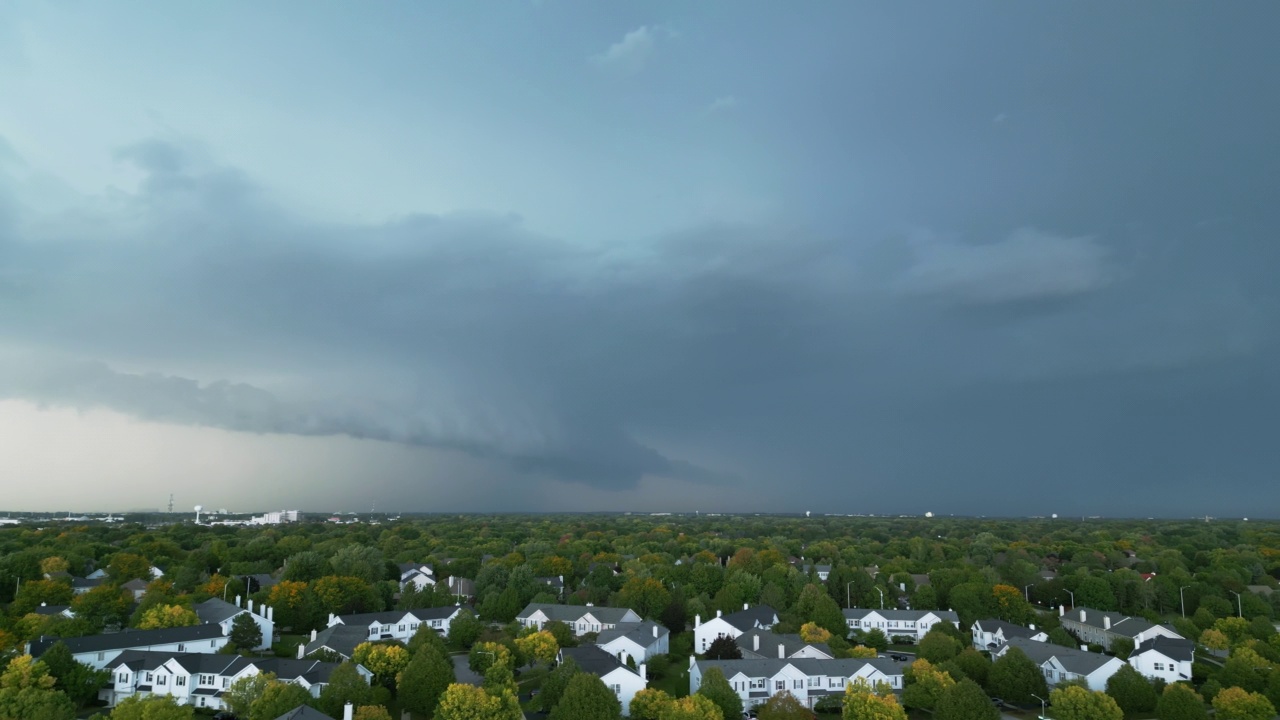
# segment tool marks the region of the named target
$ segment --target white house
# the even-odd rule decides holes
[[[643,619],[632,609],[588,605],[576,606],[542,603],[531,603],[518,614],[516,619],[525,627],[530,627],[540,630],[546,622],[557,621],[567,624],[578,637],[590,632],[599,633],[625,623],[639,623]]]
[[[637,665],[647,662],[654,656],[667,654],[669,650],[669,629],[651,621],[643,621],[639,623],[622,623],[610,629],[601,631],[596,638],[596,646],[616,657],[625,664],[629,658]]]
[[[223,692],[241,678],[265,672],[274,673],[279,680],[298,684],[317,699],[338,663],[274,658],[249,658],[233,655],[126,651],[106,667],[112,672],[108,685],[98,695],[110,707],[131,696],[170,695],[180,704],[217,710],[225,708],[222,699]],[[357,669],[368,683],[372,673],[357,664]]]
[[[770,631],[756,628],[739,635],[735,640],[744,659],[775,658],[795,658],[830,659],[834,657],[829,647],[823,643],[810,643],[805,641],[797,634],[777,634]]]
[[[1128,663],[1146,677],[1163,679],[1168,683],[1191,680],[1192,665],[1194,661],[1194,643],[1190,640],[1157,636],[1143,642],[1129,656]]]
[[[400,573],[400,587],[402,591],[411,585],[418,591],[434,586],[436,582],[434,571],[430,566],[422,563],[399,563]]]
[[[202,622],[216,624],[222,627],[223,633],[229,636],[236,618],[242,615],[247,615],[258,625],[262,638],[260,643],[253,650],[265,650],[271,647],[274,635],[273,609],[265,605],[259,605],[255,611],[253,599],[247,600],[247,607],[238,607],[241,598],[237,596],[235,605],[217,598],[212,598],[194,606],[193,609]]]
[[[622,707],[622,715],[629,715],[629,704],[636,693],[647,687],[647,678],[646,665],[640,664],[638,670],[633,670],[623,664],[613,655],[597,647],[588,646],[561,649],[557,660],[562,661],[567,658],[572,658],[581,671],[597,675],[618,699]]]
[[[329,616],[328,626],[344,625],[354,627],[361,627],[365,629],[365,641],[390,640],[408,641],[422,626],[428,627],[447,637],[451,621],[460,614],[460,606],[447,606],[435,608],[424,608],[405,611],[391,611]]]
[[[873,629],[880,629],[891,639],[895,637],[907,637],[916,642],[923,638],[932,627],[941,622],[950,622],[954,627],[959,628],[959,617],[953,610],[923,610],[850,608],[843,611],[848,626],[851,631],[867,631]]]
[[[27,644],[26,653],[37,658],[60,640],[68,647],[74,659],[97,670],[105,667],[127,650],[157,651],[184,654],[213,654],[219,652],[229,641],[219,624],[202,624],[193,626],[152,630],[128,630],[121,632],[62,639],[42,637]]]
[[[774,609],[766,605],[760,605],[753,608],[745,603],[743,610],[726,615],[718,610],[716,617],[703,622],[700,616],[695,616],[694,631],[695,653],[705,653],[713,641],[720,637],[737,638],[744,633],[754,629],[769,630],[778,622],[778,616]]]
[[[744,710],[769,700],[771,696],[783,691],[789,692],[811,709],[822,697],[843,694],[847,685],[861,680],[872,686],[883,682],[899,692],[903,689],[905,663],[885,658],[857,659],[768,658],[731,660],[699,660],[691,658],[689,674],[691,695],[701,687],[702,678],[708,669],[718,667],[743,702]]]
[[[1115,638],[1126,638],[1132,641],[1135,647],[1152,638],[1159,636],[1177,639],[1181,639],[1181,635],[1168,626],[1154,624],[1142,618],[1128,616],[1115,612],[1097,610],[1085,607],[1074,608],[1069,612],[1060,606],[1059,610],[1061,625],[1083,642],[1100,645],[1110,651],[1112,642]]]
[[[1034,624],[1026,627],[996,619],[982,619],[974,622],[971,628],[972,642],[974,648],[981,651],[995,651],[1008,642],[1010,638],[1019,637],[1045,643],[1048,639],[1048,634],[1041,630],[1037,630]]]
[[[1105,691],[1107,680],[1124,665],[1124,661],[1111,656],[1018,637],[1013,637],[995,653],[994,657],[1001,657],[1011,648],[1018,648],[1040,667],[1048,685],[1052,687],[1063,681],[1084,679],[1090,690]]]

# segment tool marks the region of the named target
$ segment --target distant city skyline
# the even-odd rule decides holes
[[[0,470],[7,505],[29,509],[146,507],[174,491],[187,505],[309,508],[383,506],[405,511],[782,510],[1016,516],[1242,517],[1280,503],[1280,344],[1280,206],[1273,200],[1280,164],[1275,2],[1015,5],[981,1],[943,6],[705,2],[592,3],[575,0],[454,4],[48,3],[20,0],[0,5],[0,420]]]

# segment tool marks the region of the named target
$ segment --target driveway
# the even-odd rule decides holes
[[[451,655],[451,659],[453,663],[457,682],[479,686],[483,681],[483,676],[476,673],[469,668],[469,657],[466,653]]]

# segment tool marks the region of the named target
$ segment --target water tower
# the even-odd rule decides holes
[[[195,523],[199,525],[200,515],[202,509],[202,505],[197,505],[194,507],[195,513]]]

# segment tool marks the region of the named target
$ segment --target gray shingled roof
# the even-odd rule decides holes
[[[722,619],[734,627],[744,632],[759,626],[772,626],[777,620],[777,612],[768,605],[758,605],[722,616]]]
[[[274,719],[275,720],[334,720],[333,718],[307,705],[302,705]]]
[[[366,626],[338,624],[318,632],[316,640],[308,642],[303,653],[308,654],[324,648],[327,648],[345,657],[350,658],[359,644],[368,641],[368,630]]]
[[[122,632],[61,639],[73,654],[88,652],[144,647],[155,645],[223,638],[222,628],[215,624],[202,624],[195,626],[149,630],[127,630]],[[61,638],[42,638],[32,642],[30,654],[37,658]]]
[[[734,640],[744,654],[751,653],[762,657],[777,658],[777,649],[780,644],[784,646],[784,652],[788,657],[806,647],[813,647],[830,656],[834,655],[828,645],[821,643],[811,643],[803,641],[798,634],[778,634],[765,630],[753,629],[743,633]],[[754,639],[759,637],[759,650],[754,650],[755,644]]]
[[[202,622],[209,623],[220,623],[246,610],[219,598],[212,598],[192,606],[193,609]]]
[[[1191,662],[1194,658],[1194,643],[1189,640],[1178,638],[1171,638],[1163,636],[1157,636],[1140,644],[1131,655],[1131,657],[1147,651],[1153,650],[1173,660]]]
[[[373,623],[384,624],[390,624],[397,623],[409,615],[420,621],[441,620],[451,617],[460,608],[451,605],[434,608],[422,608],[410,610],[397,610],[368,613],[349,614],[337,616],[338,620],[347,625],[356,625],[366,628]]]
[[[1155,626],[1143,618],[1127,616],[1121,613],[1108,611],[1103,611],[1085,607],[1078,607],[1066,612],[1063,619],[1106,630],[1116,635],[1133,638]],[[1085,611],[1085,618],[1082,622],[1079,616],[1080,611]],[[1110,629],[1106,628],[1104,618],[1110,620]]]
[[[670,631],[662,625],[649,621],[644,621],[637,623],[631,622],[619,624],[613,628],[601,631],[597,636],[596,645],[603,645],[622,637],[626,637],[642,647],[647,647],[660,638],[668,636]],[[657,635],[653,635],[656,627]]]
[[[1021,650],[1038,666],[1054,657],[1067,671],[1079,675],[1089,675],[1116,658],[1104,654],[1090,652],[1049,643],[1043,643],[1023,638],[1011,638],[1007,647],[1015,647]]]
[[[871,613],[876,613],[887,620],[904,621],[918,621],[926,614],[933,614],[944,620],[955,622],[959,621],[958,614],[951,610],[912,610],[884,608],[847,608],[842,611],[846,619],[862,619]]]
[[[540,609],[549,619],[567,623],[573,623],[589,613],[603,623],[610,624],[620,623],[628,612],[634,612],[627,608],[615,608],[603,606],[575,606],[546,603],[530,603],[516,618],[525,620]]]
[[[869,664],[888,676],[902,675],[907,664],[887,658],[852,658],[830,659],[795,658],[761,658],[755,659],[721,660],[697,660],[696,662],[703,674],[711,667],[719,668],[728,679],[740,673],[751,678],[772,677],[788,665],[809,676],[849,677]]]
[[[1012,623],[997,619],[989,618],[975,621],[974,626],[981,632],[985,632],[994,633],[1001,630],[1006,640],[1015,637],[1020,637],[1029,639],[1042,631],[1036,630]]]
[[[583,646],[562,649],[560,657],[571,657],[582,671],[595,674],[602,677],[617,669],[622,668],[638,676],[637,672],[622,664],[614,655],[595,646]]]

